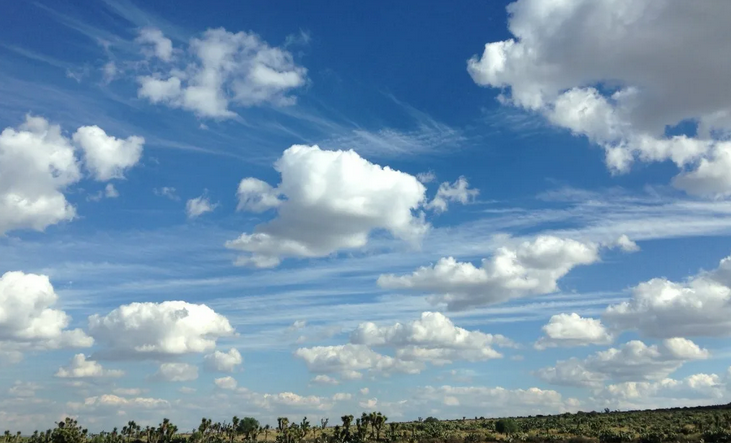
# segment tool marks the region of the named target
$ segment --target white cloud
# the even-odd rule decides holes
[[[332,400],[337,402],[338,401],[344,401],[351,400],[352,398],[352,394],[348,393],[337,393],[332,396]]]
[[[605,345],[609,344],[613,341],[614,337],[605,327],[600,320],[591,318],[584,318],[575,313],[569,314],[561,314],[553,315],[547,324],[542,327],[545,336],[540,338],[534,346],[538,349],[544,349],[549,347],[562,346],[566,346]]]
[[[243,360],[238,350],[234,348],[232,348],[227,352],[216,351],[204,357],[204,366],[209,370],[221,372],[233,372],[236,367],[242,364]]]
[[[164,61],[168,62],[172,60],[173,54],[173,48],[172,41],[164,36],[160,30],[155,28],[143,28],[140,32],[136,40],[139,43],[152,46],[151,50],[147,47],[143,48],[143,50],[148,57],[154,56]]]
[[[102,67],[102,72],[104,80],[107,84],[111,82],[116,78],[119,71],[114,61],[110,61]]]
[[[198,369],[196,366],[185,363],[169,363],[171,362],[161,364],[157,373],[152,377],[159,380],[174,382],[179,382],[196,380],[198,377]]]
[[[605,148],[607,165],[615,172],[626,172],[634,160],[649,161],[671,160],[684,171],[673,181],[676,186],[691,193],[717,195],[730,195],[731,181],[723,172],[729,164],[731,144],[722,140],[731,129],[731,97],[725,87],[727,74],[731,68],[731,50],[724,43],[729,34],[724,18],[731,12],[731,4],[716,2],[708,6],[691,2],[678,5],[648,0],[636,1],[629,5],[620,0],[585,0],[569,2],[554,0],[520,0],[507,6],[510,13],[508,28],[515,38],[487,44],[481,57],[473,57],[468,63],[468,71],[477,84],[506,90],[500,97],[502,101],[542,114],[553,124],[584,136]],[[698,122],[696,136],[666,136],[665,129],[686,121]]]
[[[236,380],[233,377],[227,376],[223,377],[214,379],[214,383],[218,388],[226,390],[235,390],[238,384]]]
[[[322,374],[315,376],[311,381],[312,383],[322,385],[336,385],[340,384],[339,380],[336,379],[324,374]]]
[[[425,184],[430,183],[436,180],[436,174],[432,171],[428,171],[426,172],[419,173],[415,176],[421,183]]]
[[[40,390],[41,386],[35,383],[29,382],[24,382],[17,380],[8,390],[8,394],[12,397],[35,397],[36,391]]]
[[[475,199],[480,191],[476,189],[470,189],[467,181],[465,177],[459,177],[454,183],[444,182],[439,186],[437,193],[433,199],[425,206],[439,212],[443,212],[447,210],[449,202],[457,202],[462,204],[466,204]],[[423,183],[422,178],[418,179]]]
[[[446,303],[449,310],[459,310],[477,306],[501,302],[514,298],[551,293],[558,290],[557,281],[576,266],[590,264],[599,261],[598,245],[550,236],[540,236],[531,241],[525,241],[514,247],[499,247],[491,259],[483,259],[481,268],[476,267],[471,263],[459,262],[452,257],[442,258],[435,265],[419,268],[410,275],[398,276],[387,274],[381,275],[377,283],[384,288],[419,290],[437,294],[433,300]]]
[[[104,394],[106,395],[94,396],[85,398],[83,404],[81,405],[81,409],[95,408],[100,406],[113,408],[130,407],[143,409],[156,410],[169,408],[170,404],[167,400],[143,397],[138,397],[126,398],[111,394]]]
[[[244,210],[252,212],[262,212],[279,206],[283,202],[278,197],[282,194],[278,190],[267,183],[258,179],[249,177],[241,180],[237,192],[238,201],[237,210]]]
[[[41,231],[51,225],[76,218],[76,209],[65,199],[64,190],[83,179],[77,153],[83,154],[85,166],[97,180],[107,180],[111,178],[121,178],[124,171],[138,163],[144,141],[141,137],[131,136],[124,140],[109,136],[98,126],[79,127],[72,139],[65,136],[59,125],[53,125],[43,118],[27,115],[25,122],[17,128],[5,128],[0,135],[0,235],[12,230],[28,228]]]
[[[147,390],[139,388],[115,388],[112,392],[113,394],[123,396],[139,396],[143,393],[147,391]]]
[[[333,346],[320,346],[308,348],[300,348],[295,351],[294,355],[304,361],[310,371],[316,373],[333,373],[338,374],[345,379],[358,379],[362,377],[361,371],[366,370],[375,373],[382,373],[386,374],[394,372],[411,373],[419,373],[423,366],[417,362],[404,361],[388,356],[377,353],[365,345],[346,344]]]
[[[239,208],[259,211],[276,205],[278,216],[272,221],[257,226],[253,234],[244,233],[239,238],[226,243],[227,247],[249,253],[238,260],[239,264],[261,267],[274,267],[285,257],[322,257],[344,249],[360,248],[366,245],[371,232],[378,229],[389,231],[394,237],[411,242],[417,242],[429,228],[422,215],[414,214],[425,202],[425,188],[416,178],[408,174],[368,162],[353,151],[324,151],[316,146],[295,145],[285,151],[274,167],[281,175],[281,183],[275,188],[253,179],[248,179],[244,198],[239,201]],[[280,194],[287,198],[278,203],[273,203]]]
[[[101,181],[124,178],[124,172],[138,163],[141,157],[144,143],[144,138],[137,136],[131,136],[126,139],[120,139],[107,135],[105,131],[97,126],[85,126],[80,128],[73,134],[73,141],[82,149],[84,156],[84,164],[96,180]]]
[[[91,360],[87,360],[85,355],[80,353],[75,355],[68,366],[59,368],[55,375],[56,377],[63,378],[89,378],[112,377],[120,377],[125,374],[123,370],[111,370],[105,369],[98,362]]]
[[[207,196],[203,195],[198,197],[191,199],[186,202],[186,213],[188,218],[191,219],[196,218],[205,213],[212,212],[218,207],[218,203],[212,203]]]
[[[320,375],[312,381],[322,384],[338,384],[338,380],[323,374],[336,374],[346,380],[362,379],[363,371],[367,371],[371,375],[388,375],[395,372],[414,374],[420,373],[424,369],[427,362],[436,365],[448,364],[456,360],[481,361],[503,357],[493,346],[514,347],[515,343],[501,335],[486,334],[480,331],[470,331],[455,326],[450,319],[439,313],[424,312],[419,319],[406,324],[398,323],[388,326],[379,326],[371,322],[362,323],[350,334],[350,343],[344,345],[301,348],[295,352],[295,356],[304,360],[309,370]],[[395,349],[394,356],[385,355],[374,351],[372,347],[385,347]]]
[[[361,395],[368,395],[369,393],[369,388],[365,387],[363,389],[362,387],[359,391]]]
[[[630,409],[663,408],[681,406],[686,406],[690,404],[720,404],[729,392],[728,379],[716,374],[705,374],[701,373],[691,375],[682,379],[667,378],[652,382],[627,382],[609,385],[594,394],[592,401],[596,403],[607,405],[613,408]]]
[[[604,351],[600,351],[583,360],[573,359],[558,362],[556,366],[538,370],[535,375],[547,382],[560,385],[579,386],[599,386],[604,380],[625,381],[638,381],[663,379],[682,366],[685,362],[709,358],[709,352],[687,339],[677,337],[664,340],[656,345],[649,345],[637,340],[630,341],[617,348],[611,348]]]
[[[192,304],[181,301],[167,301],[159,303],[135,303],[119,306],[104,317],[96,314],[89,317],[89,334],[106,348],[102,351],[108,358],[155,358],[161,355],[171,355],[206,352],[215,348],[217,338],[233,335],[234,331],[228,320],[203,304]]]
[[[119,197],[119,193],[112,183],[108,183],[105,187],[105,189],[104,194],[106,198],[115,198]]]
[[[76,217],[75,208],[66,200],[63,194],[64,189],[82,178],[74,147],[69,139],[62,134],[60,126],[50,124],[45,119],[28,115],[25,122],[16,130],[8,127],[0,134],[0,235],[13,229],[26,228],[42,230],[51,225],[64,221],[69,221]]]
[[[104,198],[119,198],[119,193],[112,183],[108,183],[102,192],[101,190],[94,194],[89,195],[86,200],[93,201],[99,201]]]
[[[468,416],[483,415],[501,416],[512,415],[547,414],[571,411],[576,410],[576,401],[572,399],[564,399],[559,392],[552,390],[545,390],[537,388],[519,389],[507,389],[500,387],[471,386],[459,387],[446,385],[438,387],[427,386],[419,389],[416,394],[416,399],[420,401],[424,406],[428,405],[452,407],[459,407],[460,414],[464,414]]]
[[[138,96],[152,102],[192,111],[201,117],[230,118],[236,115],[229,108],[232,103],[243,106],[250,106],[268,103],[276,105],[288,105],[295,102],[295,98],[287,93],[306,84],[307,70],[294,62],[292,54],[281,48],[268,46],[257,34],[243,32],[231,33],[222,28],[208,30],[199,38],[191,39],[188,50],[192,57],[188,62],[145,76],[138,77],[139,85]],[[154,44],[156,55],[164,60],[170,60],[172,56],[172,47],[159,30],[148,30],[139,38]]]
[[[172,187],[163,187],[159,188],[154,188],[153,191],[155,195],[160,196],[166,197],[174,201],[179,201],[180,197],[176,193],[176,188]]]
[[[440,313],[424,312],[419,319],[406,324],[398,323],[391,326],[384,326],[380,327],[370,322],[360,324],[356,330],[351,334],[351,343],[372,346],[396,347],[396,357],[405,360],[429,361],[436,364],[449,363],[453,360],[479,361],[503,357],[491,346],[514,346],[513,342],[501,335],[488,334],[478,331],[470,331],[455,326],[450,319]]]
[[[64,311],[52,308],[59,299],[47,276],[25,273],[17,271],[4,273],[0,279],[0,351],[9,355],[12,361],[19,361],[24,350],[34,350],[55,349],[71,347],[89,347],[95,342],[80,329],[67,330],[71,319]]]
[[[636,252],[640,250],[640,247],[626,235],[623,234],[615,240],[615,245],[625,252]]]
[[[317,411],[328,410],[332,408],[332,401],[326,398],[312,395],[308,396],[303,396],[290,392],[285,392],[274,394],[252,394],[254,403],[258,406],[268,410],[277,409],[283,407],[301,411],[302,410],[312,410]]]
[[[637,285],[632,291],[632,298],[628,301],[609,306],[603,316],[605,322],[615,328],[623,330],[638,330],[643,336],[662,338],[680,335],[687,337],[710,336],[731,336],[731,270],[731,256],[720,261],[718,268],[709,272],[702,272],[685,282],[678,283],[662,278],[655,278]]]

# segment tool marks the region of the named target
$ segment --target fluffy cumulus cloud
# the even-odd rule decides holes
[[[17,129],[7,128],[0,133],[0,234],[17,228],[27,228],[42,230],[53,224],[73,219],[76,215],[75,209],[66,199],[63,192],[68,186],[79,181],[82,175],[74,147],[69,139],[62,134],[60,126],[51,124],[43,118],[28,115],[25,122]]]
[[[418,389],[415,397],[418,402],[424,406],[430,406],[446,415],[451,410],[459,410],[458,414],[465,414],[469,416],[494,416],[540,414],[558,413],[577,410],[578,401],[574,399],[564,399],[559,392],[552,390],[545,390],[537,388],[519,389],[507,389],[500,387],[468,386],[461,387],[445,385],[437,387],[428,386]]]
[[[626,382],[608,385],[595,393],[592,399],[595,403],[613,408],[630,409],[663,408],[702,404],[721,404],[729,391],[729,382],[728,377],[711,374],[700,373],[691,375],[682,379],[665,378],[657,381],[631,382]]]
[[[121,408],[127,408],[153,410],[167,409],[171,406],[167,400],[155,398],[141,397],[123,397],[111,394],[105,394],[103,395],[88,397],[84,399],[83,403],[67,403],[72,411],[78,411],[93,410],[98,407],[105,407],[117,410]]]
[[[44,118],[27,115],[25,122],[17,128],[5,128],[0,135],[0,234],[16,229],[29,229],[42,230],[51,225],[74,219],[77,211],[66,199],[64,192],[72,185],[83,179],[83,166],[94,179],[105,181],[114,178],[121,178],[125,170],[137,164],[141,156],[144,139],[136,136],[120,139],[108,135],[98,126],[81,126],[70,138],[63,134],[60,126],[51,124]]]
[[[239,185],[239,209],[257,212],[276,207],[277,215],[272,221],[257,226],[252,234],[244,233],[239,238],[227,242],[226,247],[246,252],[239,260],[240,264],[262,267],[276,266],[284,257],[322,257],[344,249],[361,248],[367,244],[369,235],[373,230],[385,230],[397,238],[413,242],[418,241],[429,228],[421,213],[415,212],[425,204],[425,188],[414,176],[369,162],[353,151],[325,151],[316,146],[295,145],[285,151],[274,167],[281,175],[281,183],[275,188],[256,179],[246,178]]]
[[[486,334],[480,331],[471,331],[455,326],[452,321],[441,313],[431,312],[424,312],[419,319],[405,324],[399,323],[389,326],[379,326],[370,322],[360,324],[356,330],[351,334],[351,343],[360,344],[376,347],[391,347],[396,349],[396,357],[405,360],[428,361],[437,364],[450,363],[454,360],[478,361],[503,357],[491,346],[515,346],[512,341],[501,335]]]
[[[59,299],[47,276],[17,272],[6,272],[0,279],[0,352],[10,360],[19,360],[23,351],[66,348],[71,347],[90,347],[94,340],[80,329],[68,329],[71,319],[64,311],[52,308]]]
[[[570,314],[561,314],[553,315],[547,324],[542,327],[545,336],[540,338],[534,346],[538,349],[544,349],[549,347],[566,346],[604,345],[609,344],[613,341],[613,336],[605,327],[599,319],[588,318],[584,318],[575,313]]]
[[[153,379],[171,382],[179,382],[196,380],[198,377],[198,369],[196,366],[185,363],[168,362],[160,365],[158,372],[153,375]]]
[[[78,129],[73,136],[73,141],[83,150],[86,166],[96,180],[103,181],[114,179],[124,178],[124,171],[138,163],[142,154],[144,138],[137,136],[131,136],[126,139],[120,139],[106,134],[106,132],[97,126],[86,126]]]
[[[551,293],[558,290],[558,280],[578,265],[587,265],[599,261],[598,245],[550,236],[540,236],[531,241],[525,241],[515,246],[506,246],[498,248],[491,259],[483,259],[481,267],[477,267],[468,262],[459,262],[453,257],[442,258],[435,265],[422,267],[407,276],[383,275],[379,277],[378,284],[385,288],[415,290],[435,294],[434,301],[445,302],[449,310],[459,310],[501,302],[514,298]]]
[[[233,372],[237,366],[242,365],[243,359],[239,351],[232,347],[228,352],[216,351],[204,357],[204,367],[209,370],[220,372]]]
[[[594,387],[600,386],[605,380],[620,381],[642,381],[663,379],[682,366],[685,362],[709,358],[709,351],[700,347],[688,339],[678,337],[664,340],[657,345],[649,345],[637,340],[630,341],[617,348],[612,348],[598,352],[582,360],[574,358],[558,362],[556,366],[541,369],[536,372],[537,376],[547,382],[560,385]]]
[[[227,319],[204,304],[193,304],[181,301],[168,301],[159,303],[134,303],[120,306],[104,316],[96,314],[89,317],[89,334],[94,337],[103,348],[101,352],[106,358],[157,358],[161,356],[212,351],[215,347],[217,338],[233,335],[234,331]]]
[[[725,18],[731,11],[731,5],[726,2],[714,2],[708,6],[697,3],[644,0],[627,3],[621,0],[585,0],[568,2],[557,0],[518,0],[508,6],[510,39],[487,44],[482,55],[468,60],[468,71],[478,85],[502,89],[501,101],[544,115],[552,123],[599,144],[606,150],[606,163],[614,172],[626,172],[634,161],[673,161],[682,171],[672,183],[691,193],[709,195],[727,195],[731,193],[731,180],[725,172],[731,164],[731,143],[724,140],[731,129],[731,96],[725,87],[727,74],[731,68],[731,48],[723,43],[729,38]],[[697,122],[697,128],[691,135],[666,135],[666,129],[687,121]]]
[[[295,356],[303,360],[311,371],[320,375],[313,379],[313,383],[322,384],[337,384],[341,381],[326,374],[335,374],[346,380],[361,379],[365,370],[371,375],[386,375],[397,372],[415,374],[425,369],[427,363],[438,365],[450,364],[454,361],[481,361],[503,357],[501,353],[495,350],[493,346],[512,347],[517,345],[505,336],[484,333],[480,331],[471,331],[455,326],[450,319],[440,313],[424,312],[417,320],[407,323],[397,323],[390,325],[378,325],[371,322],[361,323],[350,335],[349,343],[344,345],[301,348],[295,352]],[[389,348],[393,350],[393,356],[378,353],[372,348]]]
[[[206,213],[214,211],[218,207],[218,203],[212,203],[206,195],[203,195],[198,197],[191,199],[186,202],[186,214],[189,219],[193,219],[198,217]]]
[[[233,377],[228,376],[214,379],[214,383],[218,388],[226,390],[233,390],[237,388],[238,384],[236,380]]]
[[[174,57],[175,52],[169,39],[165,38],[160,30],[143,29],[138,39],[146,55],[155,57],[165,62],[162,66],[156,66],[151,74],[138,77],[139,87],[138,96],[156,104],[162,104],[191,111],[202,117],[221,118],[230,118],[236,115],[230,109],[230,105],[251,106],[266,103],[277,105],[288,105],[295,102],[295,97],[288,94],[293,90],[301,87],[307,83],[307,70],[295,63],[292,54],[283,48],[271,47],[256,34],[243,32],[231,33],[222,28],[206,30],[200,37],[191,39],[184,57]]]
[[[136,41],[143,46],[143,52],[149,57],[156,57],[163,61],[167,62],[171,61],[173,54],[173,48],[172,41],[164,36],[164,34],[159,29],[153,28],[142,28]]]
[[[684,282],[675,282],[662,278],[656,278],[640,284],[633,288],[631,300],[609,306],[602,317],[612,327],[622,330],[636,330],[646,337],[664,338],[678,335],[688,337],[709,336],[718,337],[731,335],[731,257],[727,257],[722,260],[717,268],[709,272],[702,272]]]
[[[469,185],[465,177],[460,177],[453,183],[445,182],[440,185],[435,196],[426,206],[438,212],[443,212],[447,210],[449,202],[458,202],[462,204],[466,204],[475,199],[479,194],[479,190],[469,188]],[[423,175],[417,175],[417,179],[423,183],[424,178]]]
[[[84,354],[76,354],[72,359],[69,365],[59,368],[55,375],[56,377],[63,378],[89,378],[112,377],[121,377],[125,371],[104,369],[101,364],[92,360],[88,360]]]
[[[344,345],[326,346],[319,346],[308,348],[301,348],[296,350],[294,355],[304,361],[310,371],[316,373],[334,373],[345,379],[360,379],[363,375],[361,371],[367,370],[371,373],[389,374],[394,372],[418,374],[424,367],[419,362],[405,361],[389,356],[380,354],[374,351],[367,346],[349,343]]]

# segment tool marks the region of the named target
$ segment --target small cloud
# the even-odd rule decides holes
[[[188,200],[186,204],[186,214],[189,219],[193,219],[198,217],[206,213],[214,211],[218,207],[218,203],[211,203],[211,202],[204,192],[204,195]]]
[[[119,197],[119,193],[116,189],[113,184],[110,183],[106,185],[105,190],[105,197],[108,198],[115,198]]]
[[[113,81],[116,77],[118,73],[118,69],[114,61],[110,61],[104,65],[102,69],[103,77],[105,83],[107,84]]]
[[[436,178],[436,174],[432,171],[429,171],[425,172],[419,173],[415,176],[421,183],[426,184],[432,182],[437,179]]]
[[[113,184],[110,183],[106,185],[105,190],[101,191],[101,190],[93,194],[87,195],[87,201],[92,201],[97,202],[105,198],[115,198],[119,197],[119,193],[116,189]]]
[[[153,191],[156,196],[166,197],[174,201],[180,201],[180,197],[176,193],[176,188],[172,187],[163,187],[161,188],[154,188]]]
[[[640,247],[626,235],[622,234],[615,242],[615,245],[625,252],[636,252],[640,250]]]

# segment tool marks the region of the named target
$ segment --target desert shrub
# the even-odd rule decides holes
[[[518,426],[514,419],[506,418],[505,419],[501,419],[495,422],[495,427],[496,431],[502,434],[509,435],[516,433],[518,430]]]

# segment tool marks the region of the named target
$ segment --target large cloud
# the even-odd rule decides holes
[[[709,358],[709,352],[687,339],[681,338],[667,339],[656,345],[649,345],[637,340],[630,341],[617,348],[600,351],[583,360],[574,358],[559,362],[553,367],[544,368],[537,371],[536,375],[547,382],[560,385],[598,387],[606,380],[623,381],[639,381],[663,379],[682,366],[685,362]]]
[[[198,379],[198,367],[185,363],[168,362],[161,364],[157,373],[153,375],[153,379],[172,382],[192,381]]]
[[[370,372],[387,374],[395,372],[408,373],[418,373],[423,369],[423,365],[417,362],[405,361],[378,353],[364,345],[350,344],[331,346],[320,346],[308,348],[300,348],[295,351],[295,356],[303,360],[311,372],[318,373],[335,373],[346,379],[359,379],[363,377],[361,371],[366,370]]]
[[[684,170],[673,184],[692,193],[728,195],[731,191],[731,180],[722,172],[731,157],[731,143],[721,141],[731,129],[731,94],[725,86],[731,66],[731,48],[725,44],[731,36],[724,18],[731,14],[731,4],[720,1],[707,3],[640,0],[629,3],[622,0],[520,0],[509,5],[509,29],[515,38],[487,44],[481,57],[474,56],[468,63],[468,70],[476,84],[509,90],[500,96],[503,101],[544,115],[551,123],[588,138],[604,147],[608,166],[616,172],[626,172],[634,160],[651,161],[671,160]],[[674,126],[685,121],[697,122],[697,134],[690,136],[666,136],[666,126]]]
[[[93,339],[85,334],[81,329],[68,330],[71,319],[64,311],[52,308],[59,299],[47,276],[17,272],[6,272],[0,279],[0,351],[13,360],[19,359],[21,353],[26,350],[39,350],[72,347],[90,347],[93,343]]]
[[[55,375],[56,377],[65,378],[89,378],[112,377],[119,377],[123,375],[125,371],[104,369],[98,362],[91,360],[87,360],[85,354],[76,354],[72,359],[68,366],[59,368]]]
[[[564,399],[558,391],[535,388],[521,389],[507,389],[500,387],[470,386],[452,386],[446,385],[437,387],[427,386],[417,390],[415,397],[419,402],[424,403],[421,407],[430,406],[438,409],[440,413],[447,415],[495,416],[541,414],[551,414],[577,410],[578,401],[574,399]],[[456,407],[458,412],[452,412]]]
[[[450,319],[440,313],[430,312],[424,312],[419,319],[409,323],[397,323],[391,326],[379,326],[370,322],[360,324],[356,330],[351,334],[351,343],[368,345],[374,347],[382,346],[396,348],[396,357],[405,360],[425,360],[434,363],[449,363],[454,360],[462,360],[475,361],[493,359],[503,356],[491,346],[515,346],[512,341],[501,335],[486,334],[480,331],[471,331],[455,326]]]
[[[186,62],[167,64],[150,75],[138,77],[139,85],[138,96],[147,99],[153,103],[162,103],[171,107],[189,110],[202,117],[229,118],[236,114],[228,108],[231,103],[248,106],[270,103],[277,105],[287,105],[295,102],[295,98],[287,94],[292,90],[303,86],[307,80],[307,70],[294,62],[292,54],[284,49],[270,46],[256,34],[243,32],[231,33],[222,28],[208,30],[199,38],[192,38],[188,48],[189,56]],[[172,44],[159,30],[148,28],[142,31],[138,41],[146,45],[143,50],[167,62],[174,62]]]
[[[234,348],[232,348],[227,352],[216,351],[204,357],[204,364],[207,370],[222,372],[233,372],[236,367],[242,364],[243,359],[239,351]]]
[[[256,179],[245,178],[239,186],[239,209],[257,212],[276,207],[278,215],[273,221],[257,226],[253,234],[244,233],[237,239],[227,242],[227,247],[249,253],[239,259],[239,263],[261,267],[276,266],[284,257],[322,257],[343,249],[359,248],[366,245],[370,233],[375,230],[386,230],[396,237],[408,241],[418,241],[428,228],[428,224],[415,211],[425,204],[425,188],[414,176],[368,162],[353,151],[325,151],[316,146],[295,145],[285,151],[274,167],[281,175],[281,183],[275,188]]]
[[[515,347],[515,343],[503,336],[484,333],[480,331],[471,331],[455,326],[450,319],[440,313],[424,312],[417,320],[407,323],[397,323],[387,326],[380,326],[371,322],[362,323],[350,334],[350,343],[344,345],[301,348],[295,352],[295,356],[304,360],[311,372],[322,374],[332,373],[340,375],[343,379],[358,379],[362,377],[362,371],[367,371],[372,374],[388,374],[396,372],[415,374],[419,373],[426,367],[425,363],[436,365],[450,364],[454,361],[481,361],[503,357],[501,353],[495,350],[492,346]],[[380,354],[371,348],[392,348],[394,356]],[[338,384],[338,380],[328,377],[319,377],[314,382]]]
[[[215,346],[217,338],[231,335],[235,332],[227,319],[203,304],[193,304],[182,301],[167,301],[160,303],[135,303],[119,306],[104,317],[96,314],[89,317],[89,333],[104,347],[102,354],[108,358],[158,358],[166,356],[211,351]]]
[[[435,301],[446,302],[449,310],[458,310],[501,302],[511,299],[530,295],[547,294],[558,290],[557,280],[564,276],[575,266],[591,264],[599,260],[598,246],[591,243],[584,243],[570,239],[564,239],[551,236],[540,236],[531,241],[526,241],[514,247],[500,247],[491,259],[484,259],[480,268],[468,262],[459,262],[453,257],[442,258],[433,266],[421,267],[409,275],[400,276],[390,275],[381,275],[377,281],[380,286],[387,288],[416,290],[436,294]]]
[[[83,157],[83,163],[94,178],[102,181],[122,177],[125,170],[137,164],[140,158],[144,141],[141,137],[133,136],[123,140],[108,135],[98,126],[85,126],[78,129],[71,139],[65,136],[59,125],[53,125],[43,118],[26,115],[26,121],[17,128],[7,128],[0,133],[0,236],[10,230],[27,228],[40,230],[57,223],[74,219],[77,211],[66,199],[64,192],[68,187],[80,181],[83,177],[81,168],[82,162],[78,157]]]
[[[603,345],[610,344],[613,340],[613,336],[598,319],[588,318],[584,318],[575,313],[570,314],[561,314],[553,315],[548,322],[542,329],[545,334],[534,346],[538,349],[544,349],[548,347],[564,346],[568,347],[573,346],[583,346],[592,344],[599,345]]]
[[[659,381],[627,382],[609,385],[596,392],[592,398],[593,402],[614,408],[635,409],[663,408],[702,404],[717,404],[722,402],[729,392],[728,376],[699,373],[680,379],[665,378]]]
[[[132,167],[138,163],[142,154],[144,139],[138,136],[131,136],[126,139],[119,139],[108,135],[99,126],[86,126],[78,129],[73,136],[73,141],[83,150],[86,167],[93,175],[96,180],[102,181],[123,178],[125,170]]]
[[[676,283],[663,278],[656,278],[638,285],[632,290],[632,298],[628,301],[608,307],[603,316],[606,322],[613,327],[622,330],[637,330],[643,335],[650,337],[665,338],[679,335],[687,337],[710,336],[731,336],[731,257],[725,257],[716,269],[710,272],[703,272],[683,283]]]

